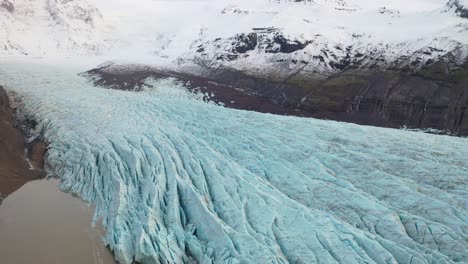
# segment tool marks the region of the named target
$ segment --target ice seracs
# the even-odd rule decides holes
[[[311,119],[270,115],[224,108],[198,100],[171,80],[155,81],[152,88],[139,93],[104,89],[92,86],[73,69],[29,64],[1,63],[0,81],[15,99],[19,115],[37,120],[36,134],[48,141],[48,173],[62,179],[62,187],[97,205],[97,217],[103,217],[107,231],[106,239],[120,263],[290,263],[461,263],[468,261],[467,227],[468,141],[464,138],[441,136]]]
[[[467,209],[468,143],[466,138],[440,136],[312,119],[271,115],[229,109],[204,102],[171,79],[153,80],[139,93],[98,88],[77,74],[86,70],[40,64],[12,63],[2,59],[0,66],[0,84],[9,91],[20,118],[36,120],[38,124],[31,133],[48,141],[47,168],[49,175],[62,178],[62,188],[97,206],[96,218],[103,218],[107,231],[106,240],[120,263],[338,263],[468,263]],[[466,1],[386,1],[355,0],[341,1],[244,1],[184,2],[144,1],[127,11],[100,4],[102,13],[85,1],[42,0],[38,1],[0,0],[0,49],[2,55],[52,56],[111,55],[115,59],[139,59],[202,75],[227,68],[280,81],[303,74],[321,81],[335,74],[351,69],[391,73],[388,81],[380,75],[369,75],[371,79],[383,80],[376,94],[382,91],[385,97],[401,83],[409,98],[425,99],[415,105],[393,104],[427,116],[431,105],[439,115],[444,108],[455,120],[442,120],[461,127],[466,109],[461,102],[449,102],[454,111],[443,103],[428,105],[436,100],[431,96],[442,90],[441,101],[455,95],[464,99],[463,74],[453,88],[442,89],[420,76],[399,80],[400,76],[427,67],[427,73],[454,72],[466,64],[468,37],[464,13]],[[309,93],[298,99],[312,106],[335,101]],[[366,90],[355,89],[360,93],[353,98],[350,110],[363,109]],[[359,74],[352,73],[323,87],[331,90]],[[385,98],[381,113],[394,103]],[[413,87],[431,87],[427,100],[425,90]],[[125,68],[109,63],[108,68]],[[373,110],[372,100],[368,100],[368,109]]]

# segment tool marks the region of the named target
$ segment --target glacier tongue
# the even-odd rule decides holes
[[[303,118],[280,116],[228,109],[198,100],[183,90],[182,86],[170,80],[154,82],[154,88],[138,93],[102,89],[91,86],[69,69],[51,66],[2,63],[0,81],[11,93],[23,118],[35,118],[39,123],[35,133],[41,133],[49,143],[47,160],[49,174],[61,177],[63,189],[77,194],[87,201],[97,205],[96,217],[102,217],[107,229],[106,240],[121,263],[130,263],[135,260],[142,263],[431,263],[468,262],[468,192],[468,139],[442,136]]]

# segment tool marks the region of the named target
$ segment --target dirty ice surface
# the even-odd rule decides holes
[[[0,81],[16,100],[20,116],[37,119],[36,134],[41,133],[50,144],[47,157],[49,173],[62,178],[62,189],[75,193],[97,206],[97,217],[102,217],[106,228],[106,240],[121,263],[130,263],[134,260],[144,263],[338,263],[443,263],[468,262],[468,139],[294,117],[279,116],[229,109],[206,103],[189,94],[178,84],[170,80],[154,81],[154,88],[139,93],[104,89],[92,86],[76,75],[76,71],[63,66],[2,63],[0,70]]]

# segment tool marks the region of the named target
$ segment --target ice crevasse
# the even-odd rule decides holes
[[[106,241],[114,251],[117,261],[124,263],[290,263],[468,263],[468,139],[294,117],[279,116],[229,109],[203,102],[172,80],[151,81],[154,87],[140,93],[104,89],[92,86],[72,71],[59,67],[9,63],[0,67],[0,85],[5,86],[17,105],[19,115],[39,122],[33,134],[40,134],[49,143],[47,156],[48,174],[61,178],[63,190],[72,192],[97,206],[96,218],[102,218],[106,227]]]

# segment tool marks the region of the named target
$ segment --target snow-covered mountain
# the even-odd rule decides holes
[[[242,0],[200,1],[190,2],[141,0],[137,2],[125,0],[115,1],[93,0],[94,7],[85,0],[66,1],[62,0],[2,0],[0,7],[0,20],[2,24],[2,54],[17,52],[45,56],[61,51],[68,51],[70,56],[76,53],[109,54],[115,57],[131,59],[138,54],[145,56],[147,61],[164,59],[179,63],[202,63],[214,66],[221,65],[252,72],[271,70],[277,74],[300,70],[312,73],[330,74],[351,65],[370,67],[420,67],[443,56],[450,54],[457,58],[457,62],[463,61],[468,53],[468,23],[466,17],[466,2],[462,0],[440,0],[422,1],[384,0],[380,1],[360,0],[328,0],[300,1]]]
[[[42,56],[46,57],[57,56],[96,55],[101,53],[106,49],[107,45],[104,38],[106,29],[102,16],[98,10],[85,0],[0,0],[0,54],[5,55],[19,55]]]
[[[329,75],[343,70],[350,66],[370,68],[402,68],[407,67],[418,69],[443,57],[452,56],[455,64],[462,64],[468,55],[468,21],[462,17],[463,3],[459,1],[440,1],[440,6],[419,2],[403,5],[401,1],[381,1],[349,0],[347,1],[281,1],[277,2],[267,1],[263,4],[259,0],[255,6],[249,1],[238,1],[216,10],[217,14],[212,14],[214,23],[203,25],[197,38],[191,44],[189,50],[179,57],[179,63],[196,62],[213,68],[223,66],[255,74],[263,75],[267,72],[272,72],[276,75],[287,76],[294,72]],[[225,25],[236,25],[226,29]]]

